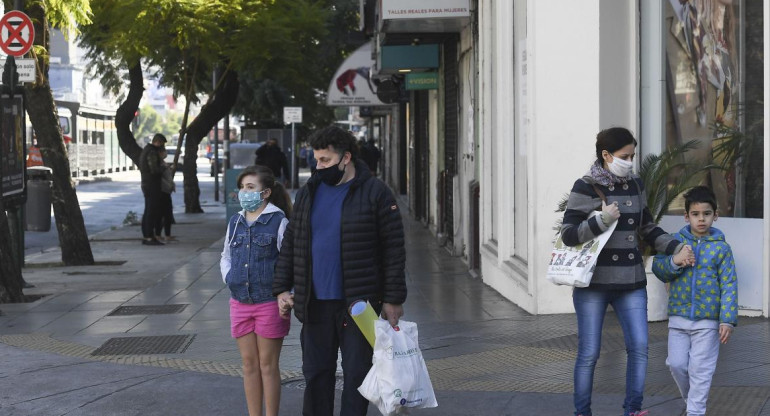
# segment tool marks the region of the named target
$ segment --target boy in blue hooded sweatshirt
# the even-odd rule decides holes
[[[653,272],[661,281],[670,283],[668,308],[669,322],[668,355],[666,362],[686,404],[688,416],[705,415],[706,405],[712,378],[716,367],[720,344],[728,341],[737,322],[737,281],[734,258],[722,232],[711,225],[717,218],[716,199],[712,191],[703,185],[693,188],[685,194],[685,220],[689,223],[673,236],[687,245],[681,252],[693,251],[691,255],[682,254],[675,256],[657,255],[654,260]]]

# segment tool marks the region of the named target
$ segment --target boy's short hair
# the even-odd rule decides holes
[[[326,149],[331,145],[341,156],[346,152],[351,152],[351,160],[356,160],[359,153],[359,147],[354,136],[347,131],[335,126],[328,126],[317,131],[311,136],[309,142],[313,149],[317,150]]]
[[[684,194],[685,204],[685,210],[688,214],[691,203],[706,203],[710,204],[716,213],[717,207],[716,199],[715,195],[711,189],[705,186],[697,186],[692,188]]]

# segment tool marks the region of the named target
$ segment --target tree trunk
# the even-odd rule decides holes
[[[142,69],[140,63],[136,62],[129,67],[129,79],[130,83],[128,95],[125,100],[116,111],[115,122],[119,146],[128,157],[132,160],[135,165],[139,166],[139,159],[142,151],[142,147],[138,145],[132,131],[131,132],[130,125],[134,118],[144,91]]]
[[[36,83],[25,85],[26,101],[26,108],[36,134],[45,166],[52,169],[53,178],[52,201],[63,263],[67,265],[92,265],[94,261],[77,195],[72,182],[69,161],[56,113],[55,102],[49,85],[48,68],[45,56],[37,55],[38,69]],[[34,24],[35,30],[34,46],[41,45],[48,51],[49,31],[42,2],[37,2],[26,9]]]
[[[6,215],[5,206],[0,198],[0,303],[5,303],[22,302],[24,297],[22,291],[23,279],[21,270],[16,259],[12,245],[14,241],[11,236],[10,228],[8,224],[8,219]]]
[[[228,71],[219,90],[214,92],[213,98],[202,107],[201,111],[187,128],[183,169],[184,179],[184,197],[186,213],[203,213],[200,203],[200,190],[197,177],[197,154],[198,146],[202,140],[217,123],[230,112],[238,96],[239,83],[237,73],[233,71]]]

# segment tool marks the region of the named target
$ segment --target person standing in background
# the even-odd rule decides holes
[[[163,159],[160,153],[167,141],[164,135],[157,133],[154,136],[150,144],[145,146],[140,156],[141,188],[144,196],[145,204],[144,212],[142,218],[142,227],[143,239],[142,244],[147,245],[164,245],[155,236],[154,230],[159,218],[161,214],[161,185],[163,170]]]

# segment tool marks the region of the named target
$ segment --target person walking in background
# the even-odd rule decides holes
[[[33,136],[32,143],[28,149],[27,154],[26,167],[44,166],[44,163],[42,157],[41,151],[40,151],[36,137]]]
[[[167,153],[164,147],[160,152],[163,169],[161,180],[160,213],[155,228],[155,238],[159,240],[162,239],[167,242],[175,239],[171,234],[171,226],[175,223],[175,219],[173,215],[173,205],[171,193],[175,192],[174,173],[170,166],[165,161]],[[164,237],[161,236],[161,231],[164,231]]]
[[[361,156],[369,168],[372,173],[376,176],[378,171],[378,164],[381,157],[381,151],[376,147],[374,139],[369,138],[366,142],[362,142],[361,149]]]
[[[317,162],[314,156],[314,152],[311,146],[308,145],[306,156],[307,158],[307,164],[312,174],[310,175],[315,174],[317,168]]]
[[[623,330],[627,354],[626,385],[626,396],[623,404],[624,416],[644,416],[649,412],[641,410],[648,358],[648,341],[646,275],[636,236],[643,238],[647,244],[658,252],[670,255],[679,253],[684,244],[667,234],[655,224],[646,204],[643,184],[640,178],[632,173],[637,141],[628,129],[616,127],[598,132],[595,148],[596,160],[586,174],[575,182],[569,196],[561,230],[564,245],[575,246],[590,240],[603,233],[614,221],[619,222],[599,256],[590,285],[585,288],[574,288],[573,300],[578,326],[578,349],[574,372],[574,397],[575,415],[591,416],[591,401],[594,371],[600,352],[602,328],[607,306],[611,304]],[[601,209],[601,215],[588,218],[591,211]],[[599,189],[607,198],[605,203],[595,190]]]
[[[255,164],[268,167],[273,173],[276,178],[280,178],[283,182],[284,185],[288,186],[288,181],[291,176],[286,156],[278,145],[278,141],[274,138],[270,138],[264,145],[259,147],[255,152],[256,156]]]
[[[145,205],[142,217],[142,227],[143,239],[142,244],[149,245],[164,245],[155,236],[155,227],[161,214],[161,184],[163,169],[162,163],[163,159],[160,154],[161,149],[163,149],[167,140],[164,135],[159,133],[154,135],[152,142],[144,147],[140,156],[141,187],[144,197]]]
[[[303,407],[303,416],[331,416],[334,408],[334,390],[338,351],[341,350],[344,384],[341,407],[341,416],[364,416],[369,402],[357,391],[372,365],[373,349],[348,313],[348,307],[356,300],[368,300],[376,311],[394,327],[403,314],[402,305],[406,298],[404,231],[400,212],[394,196],[386,184],[373,176],[364,162],[357,159],[358,149],[354,136],[333,125],[315,132],[310,141],[317,161],[317,171],[297,193],[295,208],[276,267],[273,294],[277,296],[281,313],[287,316],[293,306],[298,320],[303,323],[301,338],[303,361],[302,367],[306,385]]]
[[[712,225],[718,218],[716,198],[713,192],[705,186],[698,186],[685,193],[685,220],[687,224],[673,237],[687,245],[678,256],[657,255],[654,260],[653,272],[663,282],[670,283],[668,309],[669,320],[668,355],[666,362],[686,404],[686,416],[701,416],[706,414],[706,405],[713,375],[716,369],[720,343],[727,343],[737,322],[738,300],[736,269],[731,249],[723,233]]]
[[[242,360],[244,389],[250,416],[262,416],[263,403],[267,416],[277,416],[279,412],[281,382],[279,367],[279,359],[283,338],[289,333],[290,321],[280,316],[276,300],[272,293],[274,267],[283,243],[283,238],[292,209],[284,188],[275,178],[271,170],[263,166],[251,166],[244,169],[237,178],[238,197],[243,210],[229,218],[220,263],[221,276],[231,293],[230,304],[231,334],[236,340]]]

